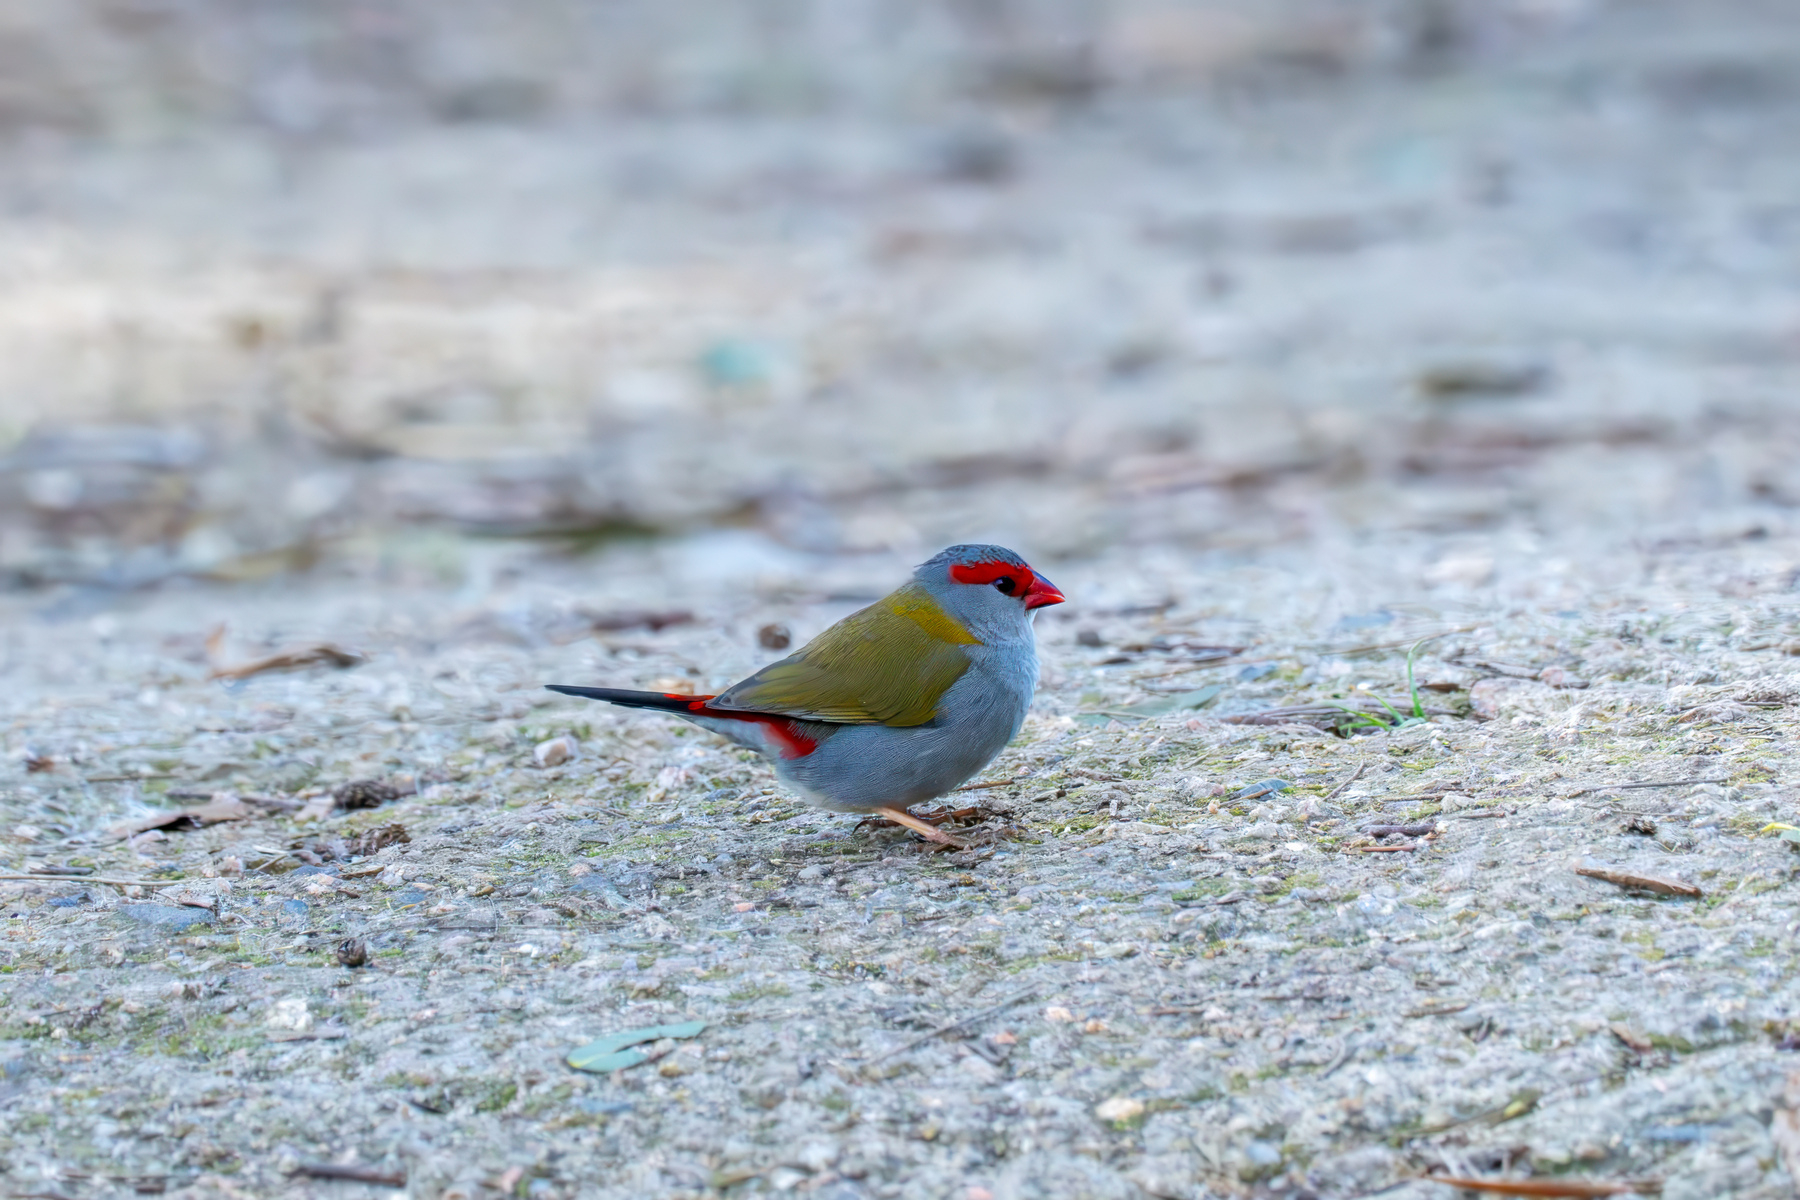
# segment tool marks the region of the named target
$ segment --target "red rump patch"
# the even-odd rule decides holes
[[[793,721],[773,718],[763,718],[771,740],[781,747],[779,756],[786,761],[806,756],[817,748],[817,741],[799,732]]]
[[[706,704],[713,696],[691,698],[687,706],[690,711],[712,717],[752,722],[764,725],[770,739],[779,749],[779,755],[784,761],[807,756],[817,748],[818,741],[802,733],[793,719],[767,714],[751,713],[714,709]],[[667,694],[672,699],[689,699],[676,694]]]
[[[955,565],[950,568],[950,576],[955,582],[967,584],[990,584],[1004,576],[1012,575],[1019,582],[1014,594],[1022,595],[1030,590],[1035,580],[1034,572],[1027,566],[996,561],[989,561],[980,563]]]

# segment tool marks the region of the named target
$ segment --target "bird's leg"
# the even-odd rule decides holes
[[[967,846],[966,842],[949,834],[918,818],[900,807],[882,807],[874,810],[875,813],[919,833],[928,841],[961,849]]]

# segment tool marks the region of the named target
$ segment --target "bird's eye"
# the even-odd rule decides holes
[[[1017,580],[1011,576],[1001,576],[994,581],[994,586],[1004,595],[1013,595],[1017,589]]]

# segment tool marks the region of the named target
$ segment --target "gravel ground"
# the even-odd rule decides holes
[[[552,680],[711,688],[780,652],[758,644],[767,624],[807,636],[860,601],[818,578],[857,575],[870,595],[897,577],[899,560],[697,584],[664,549],[633,548],[459,598],[408,589],[189,590],[122,600],[12,598],[6,620],[5,869],[78,865],[145,885],[10,880],[0,984],[4,1183],[16,1193],[100,1196],[161,1189],[187,1196],[391,1194],[385,1187],[291,1176],[301,1164],[354,1164],[403,1175],[416,1196],[1155,1196],[1448,1195],[1422,1172],[1661,1179],[1665,1197],[1789,1195],[1770,1135],[1793,1006],[1794,853],[1762,825],[1795,814],[1789,755],[1800,678],[1787,656],[1800,614],[1787,582],[1800,542],[1767,537],[1639,557],[1639,586],[1588,595],[1398,584],[1407,546],[1364,547],[1328,587],[1302,588],[1319,548],[1163,562],[1153,577],[1125,557],[1046,564],[1073,600],[1041,622],[1046,684],[1023,733],[987,773],[971,850],[937,855],[913,835],[798,806],[756,759],[676,722],[567,701],[537,689]],[[1431,719],[1391,729],[1234,721],[1281,706],[1375,692],[1404,707],[1406,650],[1431,633],[1414,666]],[[204,634],[225,621],[230,661],[324,635],[368,662],[209,682]],[[691,1020],[707,1027],[610,1076],[571,1071],[566,1053],[612,1031]],[[248,818],[116,839],[108,827],[223,792],[247,797]],[[370,810],[276,811],[358,778],[417,788]],[[1696,885],[1699,899],[1634,891],[1574,872],[1583,863]],[[694,622],[595,633],[596,618],[666,607],[681,594]],[[399,824],[409,840],[378,849],[354,836]],[[1429,836],[1371,837],[1375,823],[1429,825]],[[337,946],[364,941],[368,966],[339,966]]]
[[[728,25],[705,3],[624,5],[615,26],[572,19],[588,6],[318,5],[277,22],[242,6],[32,2],[1,33],[0,354],[0,872],[0,1039],[0,1191],[27,1196],[381,1196],[393,1185],[316,1177],[326,1165],[396,1181],[417,1197],[794,1195],[951,1198],[1449,1195],[1421,1174],[1657,1181],[1668,1198],[1792,1195],[1777,1142],[1796,1118],[1793,847],[1765,825],[1800,821],[1789,748],[1800,684],[1800,475],[1796,28],[1783,4],[1561,1],[1231,4],[830,2]],[[912,563],[957,540],[1014,544],[1072,597],[1042,617],[1044,686],[1023,734],[958,804],[972,848],[937,854],[910,834],[800,807],[761,763],[673,721],[554,697],[546,681],[717,690],[894,585]],[[606,1034],[699,1021],[616,1073],[575,1072],[565,1056]],[[318,662],[215,679],[214,670],[309,646]],[[1658,894],[1578,871],[1672,881]],[[205,827],[149,826],[197,806]]]

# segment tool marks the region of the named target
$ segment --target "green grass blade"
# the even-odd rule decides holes
[[[1408,719],[1383,698],[1376,693],[1370,693],[1394,718],[1396,727],[1406,723]]]
[[[1420,649],[1428,639],[1422,639],[1413,645],[1406,658],[1406,676],[1413,709],[1414,717],[1421,720],[1426,719],[1415,677],[1414,666],[1416,657]]]
[[[1354,719],[1347,723],[1352,726],[1365,725],[1383,729],[1390,728],[1387,724],[1366,711],[1326,699],[1323,703],[1341,710]]]

